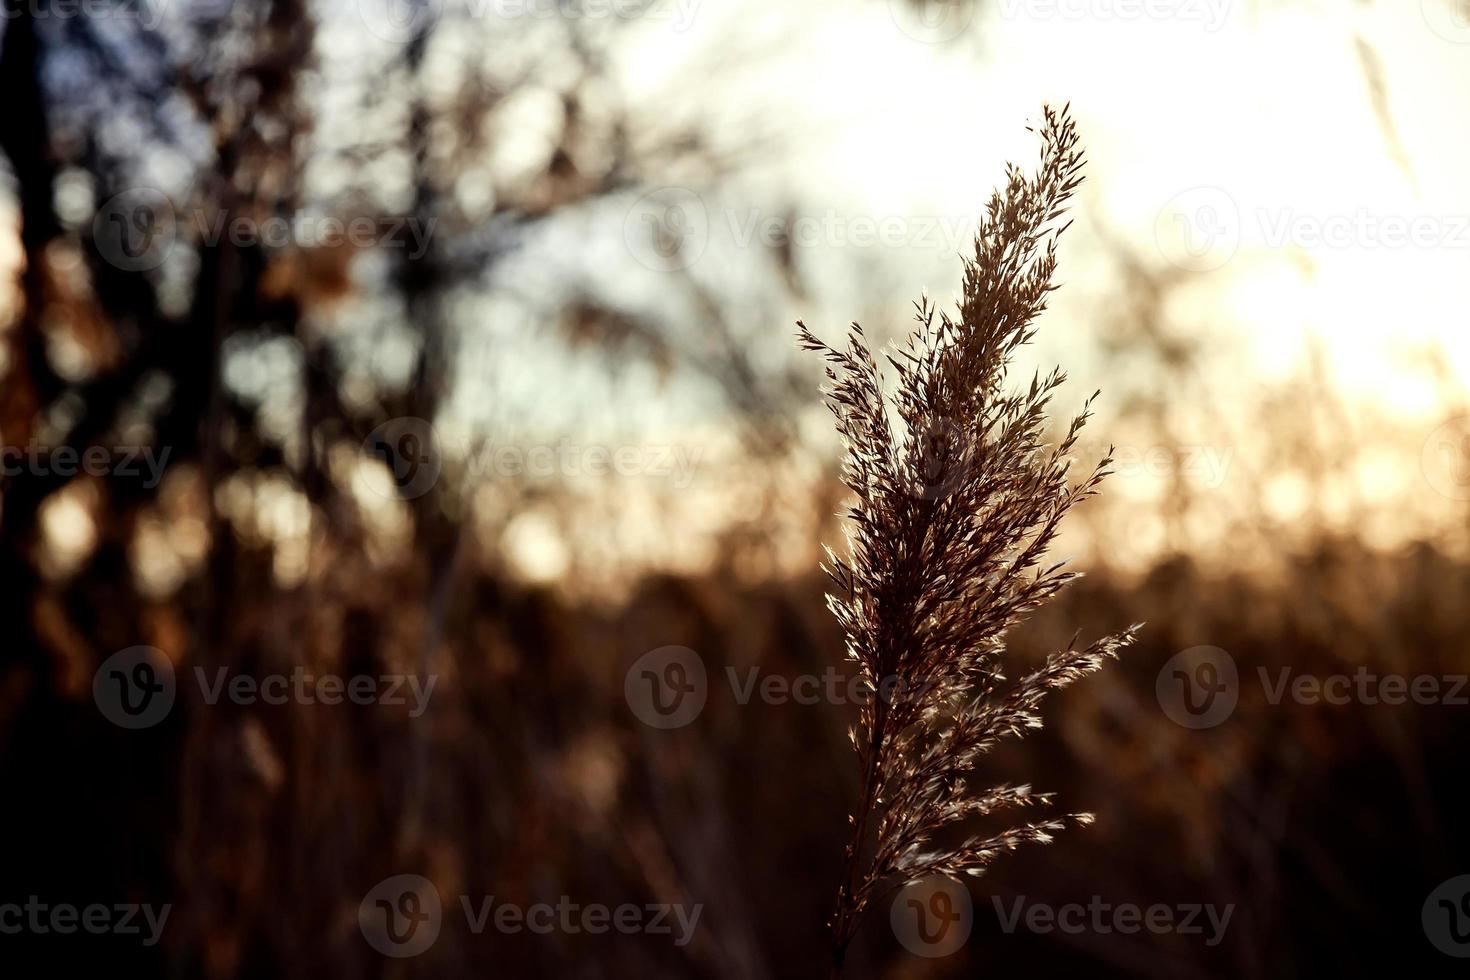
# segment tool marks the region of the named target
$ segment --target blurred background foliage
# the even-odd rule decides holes
[[[1242,671],[1465,673],[1466,461],[1433,441],[1464,412],[1466,248],[1273,247],[1268,214],[1469,214],[1465,179],[1466,38],[1433,4],[1225,1],[1220,25],[1027,18],[1016,4],[660,0],[612,17],[570,0],[513,17],[493,3],[255,0],[100,4],[83,15],[55,0],[6,0],[0,36],[0,436],[41,460],[0,483],[0,599],[6,631],[0,698],[4,895],[176,905],[159,947],[110,936],[36,945],[86,967],[159,976],[809,977],[824,967],[825,927],[857,779],[845,734],[851,706],[740,705],[718,680],[697,724],[663,733],[639,724],[622,697],[627,664],[663,644],[691,646],[710,668],[818,675],[842,658],[815,569],[821,541],[840,541],[836,446],[818,399],[819,371],[791,341],[797,315],[829,336],[854,317],[881,339],[901,334],[920,291],[952,297],[967,236],[1005,158],[1031,159],[1022,125],[1045,99],[1072,100],[1095,165],[1061,266],[1066,283],[1027,363],[1063,362],[1076,397],[1103,388],[1090,457],[1117,443],[1119,471],[1065,534],[1085,578],[1014,638],[1017,669],[1069,638],[1149,622],[1126,660],[1052,703],[1046,732],[996,752],[988,778],[1040,782],[1099,821],[974,883],[977,931],[963,952],[940,962],[910,958],[877,912],[850,959],[850,977],[974,976],[978,971],[1156,977],[1447,975],[1418,922],[1424,895],[1466,866],[1463,707],[1273,704],[1249,681],[1229,723],[1201,733],[1179,728],[1159,710],[1153,682],[1165,660],[1199,643],[1229,650]],[[662,936],[476,936],[451,928],[418,960],[387,961],[361,941],[356,906],[375,882],[406,870],[427,874],[442,892],[538,901],[703,903],[696,941],[679,949]],[[91,702],[92,673],[114,651],[157,646],[185,678],[194,668],[438,676],[431,711],[192,703],[140,733],[112,728]],[[1041,901],[1234,902],[1236,915],[1218,947],[1189,936],[1000,934],[990,895]],[[1157,231],[1176,193],[1220,187],[1244,218],[1225,262],[1201,269]],[[432,422],[437,481],[406,495],[371,449],[378,426],[402,417]],[[167,451],[162,480],[57,473],[58,447]],[[370,218],[372,241],[266,243],[211,228]],[[630,473],[595,472],[587,447],[629,451]]]

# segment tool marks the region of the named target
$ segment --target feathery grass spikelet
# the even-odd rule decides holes
[[[995,811],[1047,805],[1051,798],[1024,785],[973,790],[964,778],[998,740],[1040,728],[1040,698],[1100,668],[1131,640],[1137,626],[1078,649],[1074,641],[1007,689],[1000,665],[1009,628],[1076,577],[1062,563],[1042,564],[1062,519],[1072,506],[1096,492],[1112,461],[1111,451],[1082,481],[1069,482],[1070,453],[1090,415],[1091,397],[1054,447],[1043,442],[1050,396],[1066,379],[1058,368],[1013,392],[1005,386],[1014,352],[1030,341],[1053,284],[1062,214],[1082,178],[1083,157],[1068,110],[1045,109],[1040,164],[1032,176],[1009,164],[1004,188],[992,194],[965,271],[957,318],[936,310],[927,297],[916,304],[918,328],[883,357],[897,374],[890,397],[861,326],[852,324],[844,351],[828,346],[798,322],[800,344],[827,359],[828,403],[846,447],[842,478],[857,498],[847,513],[848,558],[827,549],[823,568],[834,587],[827,602],[846,634],[847,654],[867,686],[898,693],[866,701],[851,737],[865,775],[833,922],[834,962],[838,967],[862,913],[878,892],[931,875],[979,875],[994,858],[1025,843],[1049,843],[1068,817],[1042,820],[944,847],[934,844],[938,832]],[[1092,816],[1077,813],[1069,819],[1086,825]]]

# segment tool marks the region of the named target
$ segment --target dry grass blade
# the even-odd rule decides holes
[[[1001,809],[1046,804],[1049,798],[1024,786],[974,790],[964,779],[998,739],[1041,727],[1037,706],[1043,696],[1099,668],[1129,642],[1137,626],[1079,649],[1071,645],[1012,686],[1006,687],[1000,665],[1007,631],[1024,615],[1054,595],[1075,574],[1042,562],[1066,512],[1096,490],[1112,462],[1111,453],[1078,482],[1069,478],[1069,456],[1090,412],[1085,406],[1055,446],[1044,443],[1050,396],[1066,378],[1058,369],[1014,392],[1006,387],[1008,368],[1017,349],[1030,340],[1052,289],[1062,214],[1082,178],[1083,158],[1068,111],[1045,109],[1040,164],[1031,176],[1009,165],[1005,187],[992,195],[967,264],[957,318],[936,310],[927,299],[917,304],[917,329],[885,358],[897,377],[890,397],[861,327],[853,323],[844,351],[827,346],[799,322],[800,342],[827,359],[828,401],[847,449],[842,477],[857,499],[848,513],[849,558],[829,553],[824,568],[836,587],[828,602],[847,635],[847,655],[871,689],[890,692],[865,704],[853,737],[864,778],[833,921],[834,967],[838,969],[864,910],[878,892],[931,874],[978,875],[997,856],[1026,842],[1048,843],[1063,819],[1026,823],[992,836],[972,836],[956,846],[935,843],[939,831]]]

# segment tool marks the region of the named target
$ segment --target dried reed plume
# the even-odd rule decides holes
[[[1096,670],[1130,641],[1137,625],[1080,650],[1070,645],[1012,686],[1004,685],[1000,662],[1007,630],[1075,576],[1060,564],[1040,565],[1064,515],[1107,475],[1111,452],[1077,485],[1068,484],[1069,454],[1090,413],[1091,397],[1057,446],[1043,443],[1050,395],[1066,378],[1058,369],[1014,393],[1003,387],[1013,353],[1030,339],[1053,285],[1060,217],[1081,179],[1083,159],[1068,111],[1046,108],[1039,169],[1031,177],[1008,165],[1005,189],[992,194],[965,272],[958,319],[938,313],[926,298],[917,305],[918,329],[885,356],[898,375],[891,406],[903,428],[896,434],[878,367],[856,322],[843,352],[830,348],[798,322],[801,344],[827,358],[828,401],[846,445],[843,481],[858,497],[848,514],[849,559],[828,552],[823,568],[837,586],[828,603],[846,632],[848,657],[874,691],[851,734],[864,775],[832,924],[834,973],[839,970],[862,913],[874,897],[930,875],[978,875],[998,855],[1028,841],[1047,843],[1063,819],[1025,823],[993,836],[973,835],[956,846],[935,842],[935,834],[994,811],[1049,802],[1027,785],[972,789],[965,779],[983,754],[1001,738],[1042,727],[1036,709],[1042,696]]]

